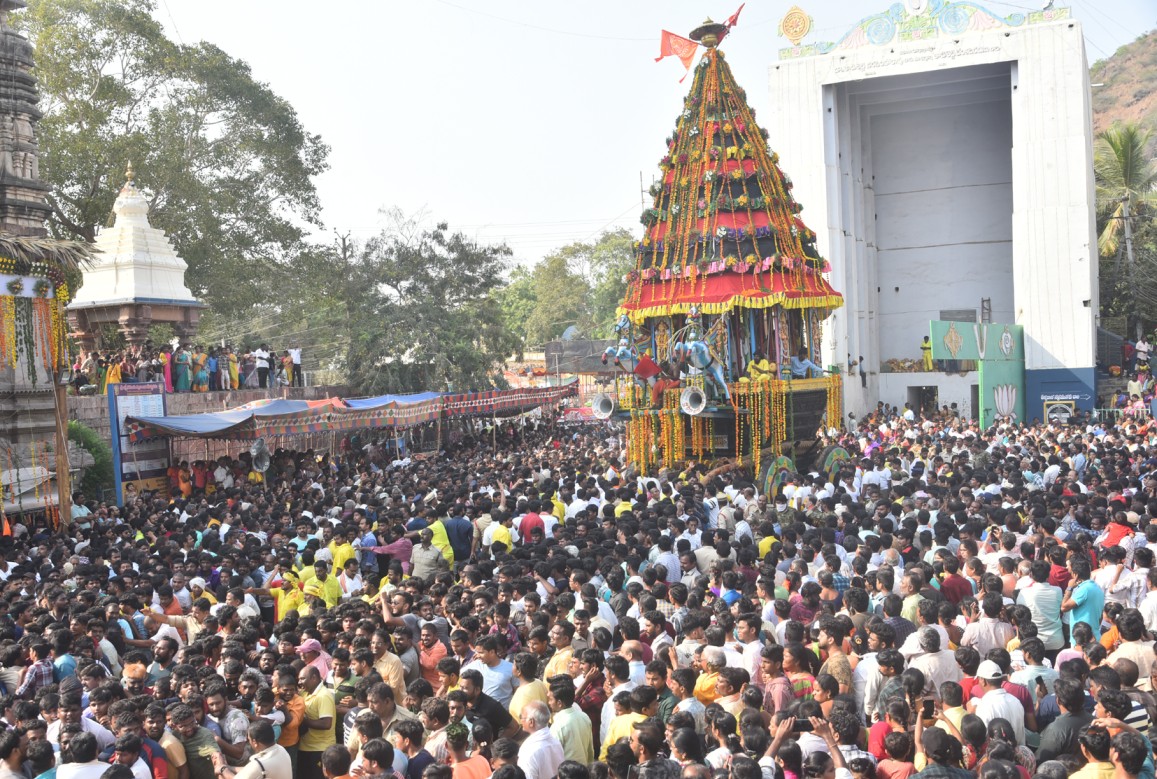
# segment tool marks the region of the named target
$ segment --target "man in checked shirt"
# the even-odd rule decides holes
[[[49,645],[44,643],[38,643],[33,645],[30,651],[34,662],[27,669],[20,685],[14,694],[19,698],[32,699],[40,688],[50,685],[54,683],[54,669],[51,657],[51,649]]]

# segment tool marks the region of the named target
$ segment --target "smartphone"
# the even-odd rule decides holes
[[[792,729],[793,733],[800,733],[811,732],[813,731],[813,727],[810,721],[798,717],[793,724],[793,728]]]
[[[929,719],[933,718],[935,705],[933,699],[923,699],[922,713],[923,719]]]

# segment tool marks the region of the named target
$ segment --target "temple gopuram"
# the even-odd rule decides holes
[[[839,369],[819,366],[824,319],[844,301],[824,275],[830,269],[815,247],[816,234],[799,218],[802,207],[793,197],[791,183],[718,46],[729,28],[708,20],[689,35],[704,50],[660,165],[661,179],[652,186],[653,205],[642,213],[645,234],[636,247],[636,263],[619,309],[618,344],[603,357],[621,368],[613,392],[595,399],[596,416],[626,419],[629,461],[643,473],[687,460],[737,457],[763,480],[789,469],[791,457],[814,458],[820,427],[839,427],[842,405]]]

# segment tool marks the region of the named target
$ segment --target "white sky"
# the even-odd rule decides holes
[[[307,130],[320,134],[331,147],[331,170],[317,180],[327,228],[365,238],[380,229],[379,209],[397,206],[409,215],[419,212],[486,241],[507,241],[519,261],[529,263],[567,243],[595,238],[605,227],[624,226],[639,235],[640,172],[649,186],[691,79],[679,84],[683,69],[674,57],[655,64],[661,28],[685,35],[708,15],[721,22],[739,6],[740,0],[571,0],[425,0],[403,3],[396,0],[158,0],[157,16],[173,37],[191,43],[203,39],[248,62],[255,76],[293,104]],[[737,28],[722,47],[758,116],[768,113],[768,69],[787,40],[777,36],[778,23],[793,0],[748,0]],[[1075,16],[1083,25],[1090,64],[1157,25],[1157,0],[1070,0]],[[801,0],[815,22],[808,41],[836,40],[861,18],[885,10],[893,0]],[[1001,14],[1040,8],[1037,0],[986,3]]]

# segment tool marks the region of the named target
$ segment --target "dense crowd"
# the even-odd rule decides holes
[[[102,395],[111,383],[163,382],[167,392],[203,392],[290,386],[303,386],[302,351],[297,346],[277,352],[264,344],[250,351],[236,349],[232,346],[166,345],[156,348],[150,342],[116,351],[81,351],[72,367],[72,384],[77,391],[93,391]]]
[[[428,779],[826,779],[1152,777],[1154,634],[1157,629],[1157,426],[1002,426],[984,431],[947,411],[935,421],[883,407],[837,439],[854,454],[833,478],[814,472],[794,475],[768,496],[741,470],[698,464],[641,477],[622,461],[624,443],[612,426],[563,427],[550,420],[502,426],[499,436],[463,434],[443,453],[410,457],[355,435],[335,453],[279,451],[262,474],[243,455],[207,471],[192,491],[140,496],[122,509],[76,498],[66,534],[15,523],[0,544],[1,773],[33,779],[275,779],[333,777]]]

